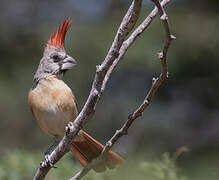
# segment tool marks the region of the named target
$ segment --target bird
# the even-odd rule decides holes
[[[78,112],[76,105],[76,99],[70,87],[63,81],[63,77],[66,72],[77,65],[77,61],[72,57],[66,53],[64,46],[65,36],[73,21],[69,19],[63,21],[56,30],[56,29],[52,32],[44,50],[43,56],[40,61],[38,68],[33,79],[33,86],[30,90],[28,96],[29,105],[33,115],[41,129],[48,135],[54,138],[55,142],[48,150],[45,154],[45,160],[51,151],[58,143],[65,133],[65,128],[69,122],[73,122],[77,116]],[[87,166],[92,160],[100,155],[104,147],[104,146],[81,129],[74,139],[72,145],[71,143],[70,148],[76,158],[83,167]],[[97,172],[104,172],[107,168],[111,169],[115,168],[117,164],[121,164],[125,161],[120,156],[113,152],[109,151],[104,161],[92,168]]]

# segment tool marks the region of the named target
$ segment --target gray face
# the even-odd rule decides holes
[[[64,49],[64,48],[55,47],[51,46],[47,46],[45,49],[43,56],[43,57],[41,60],[36,73],[34,77],[34,81],[38,82],[41,79],[47,76],[52,75],[59,75],[66,71],[70,69],[77,64],[75,60],[71,56],[67,55]]]

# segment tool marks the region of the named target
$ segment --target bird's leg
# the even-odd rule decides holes
[[[52,150],[58,145],[60,141],[56,139],[55,139],[53,143],[47,150],[44,154],[45,159],[43,163],[47,163],[46,164],[51,166],[53,168],[58,168],[52,164],[49,158],[49,154],[50,155]]]
[[[60,141],[56,139],[55,139],[53,143],[47,150],[44,154],[46,157],[46,155],[50,155],[51,151],[58,145]]]

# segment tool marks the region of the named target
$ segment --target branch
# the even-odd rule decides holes
[[[142,116],[143,112],[149,105],[153,97],[157,90],[165,79],[168,77],[167,64],[166,56],[171,42],[171,41],[176,38],[174,36],[170,34],[170,32],[167,15],[164,10],[163,7],[171,0],[163,0],[161,4],[158,0],[152,0],[155,4],[157,8],[155,8],[143,22],[131,35],[123,44],[120,50],[120,54],[118,58],[117,58],[109,69],[106,76],[105,77],[104,82],[104,86],[102,86],[102,91],[104,91],[107,82],[112,71],[130,46],[141,33],[149,26],[153,19],[158,13],[159,11],[160,17],[160,18],[163,22],[165,30],[166,36],[166,38],[164,46],[162,50],[158,55],[159,59],[161,60],[162,70],[161,75],[157,78],[153,78],[152,81],[152,85],[144,100],[140,106],[131,114],[129,116],[127,120],[120,130],[117,130],[115,134],[113,136],[106,144],[101,154],[95,159],[70,179],[71,180],[78,180],[80,179],[90,171],[94,166],[103,161],[104,161],[105,156],[113,146],[119,139],[119,138],[128,133],[128,129],[132,124],[138,117]]]
[[[110,67],[104,80],[104,84],[102,88],[102,91],[104,91],[106,85],[110,76],[110,75],[118,63],[123,57],[127,50],[134,42],[137,38],[137,37],[141,37],[140,36],[144,31],[151,23],[155,17],[156,17],[158,13],[158,9],[155,7],[152,11],[146,18],[135,30],[130,36],[123,44],[121,48],[119,53],[119,57],[114,61],[111,67]],[[164,0],[161,2],[161,6],[163,7],[168,4],[171,0]]]
[[[54,151],[50,154],[48,158],[53,165],[58,161],[69,151],[69,147],[72,142],[79,131],[91,116],[94,114],[96,105],[99,101],[100,98],[103,93],[101,90],[103,85],[104,79],[108,70],[114,61],[119,55],[120,49],[125,39],[131,30],[132,30],[136,23],[140,13],[142,0],[133,0],[131,5],[123,19],[117,32],[113,42],[102,64],[96,67],[96,73],[90,93],[88,98],[83,108],[73,123],[71,121],[66,128],[66,133],[61,141]],[[36,180],[43,180],[48,172],[51,168],[50,164],[42,162],[35,175],[33,179]]]

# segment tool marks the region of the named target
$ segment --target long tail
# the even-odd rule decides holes
[[[80,136],[77,138],[76,139],[71,146],[71,150],[77,159],[78,159],[82,166],[87,166],[88,163],[92,161],[91,160],[97,157],[102,151],[104,147],[104,146],[97,141],[93,138],[83,131],[81,130],[78,135]],[[107,160],[102,163],[97,165],[93,168],[96,172],[101,172],[105,171],[107,167],[110,169],[114,169],[117,164],[121,164],[125,161],[123,159],[116,154],[111,151],[110,150],[106,158],[106,159]]]

